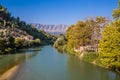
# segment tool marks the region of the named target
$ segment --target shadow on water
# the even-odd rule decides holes
[[[41,48],[42,47],[35,47],[37,48],[32,48],[19,50],[19,51],[14,54],[4,55],[0,55],[0,75],[4,73],[6,71],[14,66],[19,64],[26,60],[31,58],[37,55],[39,52]]]
[[[31,52],[29,53],[34,52],[40,51],[43,46],[39,46],[41,47],[30,48],[22,49],[16,52],[15,54],[24,53],[28,53]]]

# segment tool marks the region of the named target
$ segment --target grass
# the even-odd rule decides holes
[[[87,52],[89,53],[85,53],[83,57],[83,59],[84,61],[93,62],[93,61],[98,59],[99,56],[98,53],[92,52]]]

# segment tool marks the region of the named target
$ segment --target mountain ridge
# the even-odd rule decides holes
[[[35,23],[30,24],[39,30],[42,30],[49,33],[54,34],[54,33],[61,34],[65,34],[66,31],[69,25],[61,24],[53,25],[55,24],[45,24]]]

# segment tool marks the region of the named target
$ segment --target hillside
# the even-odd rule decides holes
[[[38,30],[31,25],[26,23],[25,21],[21,21],[19,17],[16,18],[10,15],[12,14],[8,12],[6,8],[0,5],[0,54],[7,53],[13,51],[17,49],[20,49],[25,47],[29,47],[34,45],[45,44],[53,44],[55,39],[55,37],[41,30]]]

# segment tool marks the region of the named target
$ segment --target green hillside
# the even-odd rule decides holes
[[[10,12],[8,12],[6,8],[0,5],[0,54],[6,54],[16,50],[19,49],[26,47],[36,46],[44,44],[53,44],[55,39],[55,37],[43,31],[38,30],[31,25],[26,23],[25,21],[21,21],[19,17],[16,17],[18,18],[12,16]]]

